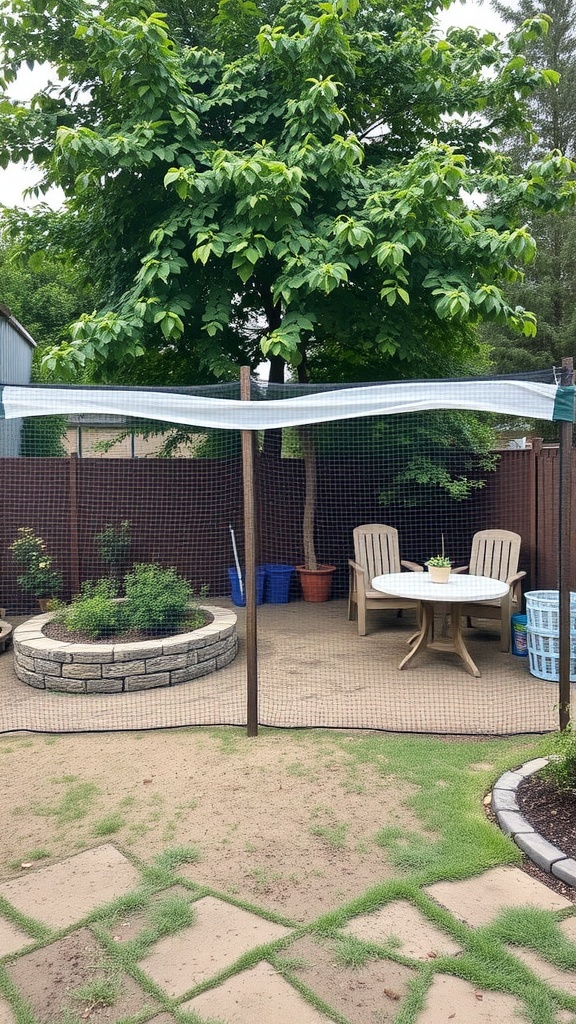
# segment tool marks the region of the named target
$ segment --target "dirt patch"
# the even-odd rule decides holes
[[[359,765],[328,733],[307,734],[305,743],[294,733],[262,733],[255,742],[236,732],[214,734],[192,730],[138,734],[5,738],[0,741],[0,826],[0,878],[6,879],[23,872],[20,863],[47,864],[106,841],[148,863],[168,846],[191,845],[199,851],[199,863],[186,867],[185,874],[191,880],[298,920],[307,921],[394,875],[386,853],[373,838],[382,827],[398,824],[418,831],[420,824],[405,806],[413,788],[368,765]]]
[[[409,983],[415,973],[407,967],[389,960],[368,960],[365,964],[355,967],[345,965],[336,958],[336,944],[327,942],[320,944],[307,936],[291,944],[284,958],[279,958],[279,964],[284,959],[297,979],[315,994],[345,1017],[352,1024],[387,1024],[395,1019],[402,1001],[406,995]]]
[[[143,1011],[152,1011],[158,1004],[147,994],[142,991],[131,977],[120,972],[98,944],[88,929],[82,928],[39,950],[26,954],[5,969],[35,1013],[38,1024],[57,1024],[66,1019],[99,1022],[115,1022]]]

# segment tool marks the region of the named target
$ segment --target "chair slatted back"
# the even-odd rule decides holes
[[[517,534],[509,531],[497,530],[484,530],[476,533],[473,538],[469,569],[470,574],[494,578],[505,582],[509,577],[517,572],[520,553],[521,537]]]
[[[369,582],[375,577],[383,574],[401,572],[401,567],[399,549],[398,532],[395,528],[381,524],[367,524],[355,528],[353,532],[355,557],[355,561],[365,570]]]

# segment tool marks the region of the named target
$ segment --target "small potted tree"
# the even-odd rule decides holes
[[[445,555],[444,542],[444,535],[442,534],[441,554],[431,557],[426,563],[430,577],[430,581],[434,583],[448,583],[451,570],[451,560]]]

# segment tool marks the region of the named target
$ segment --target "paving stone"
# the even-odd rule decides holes
[[[0,917],[0,957],[17,951],[34,941],[27,934],[17,927],[12,922]],[[0,1014],[0,1021],[2,1019]]]
[[[15,1014],[11,1009],[6,1001],[0,996],[0,1024],[17,1024],[17,1020]]]
[[[424,1007],[416,1019],[416,1024],[474,1024],[509,1024],[525,1019],[522,1015],[522,1004],[514,997],[506,993],[490,992],[480,989],[461,979],[447,975],[436,974],[427,995]]]
[[[514,840],[517,844],[530,858],[534,862],[545,871],[550,872],[553,864],[558,861],[566,859],[564,853],[535,832],[531,834],[527,833],[520,833]]]
[[[476,877],[456,882],[437,882],[425,889],[430,896],[446,908],[458,919],[473,927],[483,926],[491,922],[503,908],[514,906],[529,906],[551,911],[573,908],[571,902],[516,867],[503,866],[491,869]]]
[[[139,643],[135,642],[116,645],[114,648],[114,662],[131,662],[135,657],[142,658],[160,656],[163,652],[162,643],[157,641],[144,641]]]
[[[516,772],[524,777],[526,777],[538,771],[547,765],[549,758],[537,758],[525,763],[522,767],[515,769]]]
[[[176,997],[216,974],[233,963],[240,955],[257,946],[280,938],[289,933],[289,929],[212,897],[206,897],[192,904],[197,914],[193,925],[163,939],[156,943],[152,951],[139,965],[169,996]]]
[[[432,959],[441,955],[452,956],[462,952],[461,948],[451,937],[429,922],[420,911],[407,901],[401,900],[389,904],[372,913],[354,918],[342,929],[344,933],[355,936],[360,939],[385,945],[392,936],[400,942],[399,950],[403,955],[420,960]]]
[[[576,917],[569,917],[559,922],[558,926],[568,940],[576,945]]]
[[[286,1024],[290,1022],[297,1024],[327,1024],[327,1018],[312,1006],[267,963],[261,962],[257,966],[234,976],[215,988],[205,992],[185,1003],[182,1008],[199,1014],[201,1018],[217,1019],[225,1024],[252,1024],[256,1021],[262,1021],[266,1024]]]
[[[138,872],[126,858],[109,843],[97,847],[0,885],[0,894],[20,912],[54,929],[65,928],[82,918],[96,907],[109,901],[136,887],[139,880]]]
[[[522,947],[507,945],[508,951],[519,959],[538,977],[552,987],[576,996],[576,971],[564,971],[549,963],[533,951]]]

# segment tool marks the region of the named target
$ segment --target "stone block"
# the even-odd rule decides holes
[[[127,692],[134,690],[170,686],[170,675],[167,671],[163,673],[157,673],[134,676],[126,676],[124,690]]]
[[[548,762],[548,758],[542,757],[541,758],[537,758],[525,763],[524,765],[516,769],[515,772],[525,777],[535,773],[545,767]]]
[[[236,632],[236,628],[235,624],[232,624],[226,628],[219,630],[219,639],[224,640],[231,636]]]
[[[39,674],[46,674],[54,676],[60,676],[62,673],[63,664],[61,663],[44,659],[36,658],[34,661],[34,670]],[[71,668],[74,666],[69,666],[67,667]]]
[[[124,677],[120,678],[108,678],[92,679],[86,680],[86,693],[118,693],[123,691],[124,681]]]
[[[519,809],[514,791],[506,789],[501,789],[496,785],[492,792],[492,808],[496,813],[500,811],[518,811]]]
[[[219,656],[216,660],[218,669],[225,667],[232,662],[235,658],[237,654],[238,650],[237,644],[236,644],[223,654]]]
[[[102,670],[100,664],[74,664],[64,664],[62,667],[62,676],[65,678],[83,679],[96,678],[100,678],[102,674]]]
[[[21,653],[28,657],[41,657],[45,659],[66,663],[72,662],[72,654],[67,650],[61,650],[53,649],[49,650],[44,647],[40,648],[36,642],[24,643],[14,641],[14,650],[19,654]]]
[[[35,659],[24,655],[18,655],[18,663],[22,669],[30,671],[34,671],[35,665]]]
[[[187,634],[163,639],[162,644],[164,655],[168,655],[185,654],[189,652],[190,640],[185,639],[185,636],[189,638],[192,634]]]
[[[552,864],[552,874],[572,886],[576,888],[576,860],[570,858],[566,858]]]
[[[512,771],[506,771],[497,781],[495,788],[503,790],[511,790],[515,791],[523,780],[525,776],[524,776],[518,772]]]
[[[35,673],[20,668],[17,661],[15,661],[15,671],[18,679],[30,686],[37,688],[45,688],[45,681],[43,675],[38,675]]]
[[[522,833],[515,836],[515,842],[527,855],[532,860],[540,867],[544,870],[550,873],[553,864],[558,861],[566,859],[565,854],[542,837],[536,833]]]
[[[86,679],[75,678],[52,677],[46,676],[44,677],[46,689],[56,690],[69,693],[86,693]]]
[[[102,676],[106,678],[123,677],[137,675],[143,675],[146,670],[144,660],[136,660],[117,663],[102,665]]]
[[[82,664],[101,663],[99,664],[111,663],[114,659],[112,648],[110,644],[95,644],[83,646],[77,645],[74,650],[74,663]]]
[[[121,644],[115,645],[113,650],[114,654],[114,662],[129,662],[135,659],[140,659],[162,655],[163,649],[161,641],[145,641],[138,643],[139,642]]]
[[[171,685],[176,685],[193,680],[216,670],[216,661],[214,660],[190,666],[184,669],[174,671],[170,674],[171,678]]]
[[[519,811],[508,811],[504,810],[497,812],[497,817],[500,828],[507,834],[513,836],[519,833],[534,832],[533,828],[526,820]]]
[[[146,659],[146,673],[158,671],[169,671],[187,667],[187,653],[177,654],[164,655],[159,657],[149,658]]]
[[[211,659],[217,658],[220,655],[224,654],[228,649],[230,645],[230,640],[225,640],[223,641],[218,641],[207,646],[197,651],[198,659],[198,663]]]

